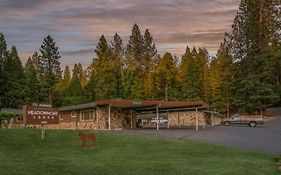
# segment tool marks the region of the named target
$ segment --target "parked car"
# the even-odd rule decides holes
[[[161,117],[159,119],[159,125],[167,125],[168,124],[168,120]],[[157,118],[152,118],[151,121],[151,125],[152,123],[155,127],[157,124]]]
[[[227,118],[222,120],[222,124],[226,125],[224,126],[229,126],[233,124],[246,124],[251,127],[257,127],[255,126],[260,125],[264,124],[264,122],[262,116],[257,115],[253,116],[255,115],[243,115],[245,116],[241,115],[241,117],[239,114],[235,114],[233,115],[229,118]]]

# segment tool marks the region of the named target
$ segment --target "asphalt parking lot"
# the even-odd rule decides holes
[[[128,134],[132,134],[152,136],[156,136],[169,137],[179,139],[193,140],[197,140],[209,143],[218,144],[235,147],[252,150],[260,151],[273,154],[277,154],[281,153],[281,108],[272,108],[267,111],[274,115],[274,120],[266,121],[264,125],[251,128],[246,125],[238,126],[222,126],[208,127],[205,129],[199,128],[199,131],[195,131],[195,128],[181,129],[160,129],[158,132],[154,129],[147,129],[125,130],[119,131],[117,132]]]

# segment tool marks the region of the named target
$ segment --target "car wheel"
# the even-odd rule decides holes
[[[249,123],[249,126],[252,127],[256,127],[256,122],[253,122],[253,121]]]
[[[230,124],[231,123],[227,121],[224,123],[225,126],[229,126]]]

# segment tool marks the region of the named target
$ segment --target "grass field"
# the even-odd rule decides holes
[[[271,175],[278,174],[273,156],[261,153],[245,151],[237,149],[188,141],[168,139],[153,137],[130,136],[104,132],[95,132],[97,136],[97,144],[95,150],[85,150],[80,147],[80,141],[78,137],[77,131],[65,131],[51,130],[47,131],[47,137],[43,142],[40,138],[40,130],[32,129],[0,129],[0,175],[88,175],[96,175],[94,174],[108,175],[143,174],[141,175],[174,174],[195,174],[218,175],[223,174],[228,175],[232,174],[239,175]]]

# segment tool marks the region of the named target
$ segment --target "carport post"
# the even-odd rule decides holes
[[[131,108],[131,130],[133,127],[133,112]]]
[[[177,113],[178,124],[178,128],[180,128],[180,116],[178,111]]]
[[[159,130],[159,118],[158,105],[156,107],[156,112],[157,120],[156,124],[157,126],[157,130]]]
[[[169,122],[169,115],[167,111],[167,129],[170,129]]]
[[[111,130],[111,107],[109,104],[108,109],[108,130]]]
[[[198,119],[198,110],[196,106],[196,115],[195,113],[196,117],[196,130],[197,132],[199,127],[197,126],[199,125],[198,122],[199,124]]]

